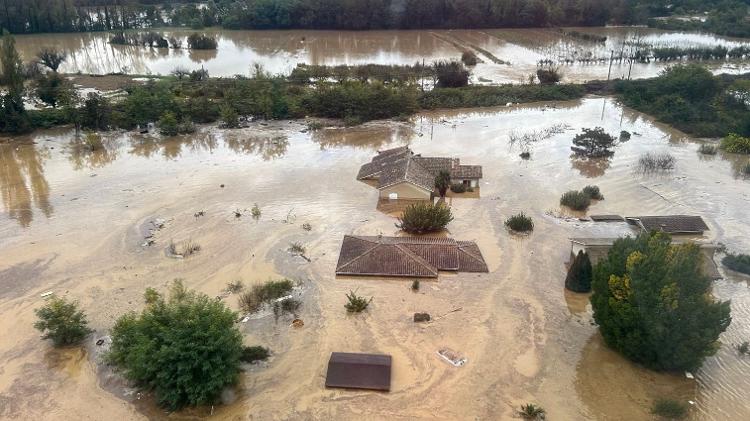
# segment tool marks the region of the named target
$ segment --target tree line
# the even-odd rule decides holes
[[[189,26],[195,28],[218,25],[231,29],[345,29],[349,30],[392,29],[486,28],[495,27],[599,26],[607,24],[627,24],[646,23],[649,17],[710,10],[725,17],[736,15],[737,7],[747,6],[748,0],[729,0],[725,3],[715,1],[699,2],[691,0],[669,2],[660,0],[351,0],[211,0],[203,4],[185,0],[126,0],[0,0],[0,26],[12,33],[65,32],[79,32],[167,26]]]

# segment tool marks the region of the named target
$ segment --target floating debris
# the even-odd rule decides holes
[[[461,356],[456,352],[449,348],[444,348],[437,351],[437,354],[447,362],[456,367],[464,366],[467,361],[466,358]]]

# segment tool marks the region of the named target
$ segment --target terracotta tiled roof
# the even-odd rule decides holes
[[[461,179],[482,179],[482,167],[477,165],[458,165],[451,170],[451,177]]]
[[[328,387],[366,389],[388,391],[390,390],[391,376],[391,355],[345,353],[333,352],[330,358],[327,371],[325,385]]]
[[[627,217],[628,222],[636,224],[646,231],[660,231],[672,234],[700,234],[709,229],[708,227],[700,216],[678,215],[671,215],[669,216],[647,216]]]
[[[478,247],[473,242],[458,242],[450,238],[416,237],[348,236],[344,238],[336,270],[336,275],[362,275],[408,277],[437,277],[439,270],[452,271],[483,272],[488,271]]]

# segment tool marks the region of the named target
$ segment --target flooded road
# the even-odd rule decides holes
[[[744,41],[705,34],[673,32],[644,28],[609,27],[577,29],[581,32],[606,37],[606,42],[592,42],[569,35],[574,29],[513,29],[409,31],[245,31],[209,30],[218,40],[218,50],[162,49],[108,44],[110,33],[22,35],[17,37],[17,47],[25,60],[31,60],[42,47],[52,47],[68,52],[69,59],[60,69],[68,73],[101,74],[119,72],[134,74],[168,74],[178,66],[191,70],[203,67],[213,76],[248,75],[253,64],[260,64],[272,74],[288,74],[299,63],[327,65],[384,64],[413,64],[423,60],[428,63],[437,60],[458,59],[463,51],[473,51],[481,61],[473,70],[473,83],[526,83],[530,74],[535,73],[539,60],[551,60],[560,65],[565,83],[608,78],[610,54],[628,56],[633,43],[662,47],[692,47],[721,45],[732,47],[748,43]],[[611,77],[652,78],[668,64],[662,63],[633,63],[632,70],[628,62],[615,61],[611,70]],[[705,62],[715,73],[736,73],[750,70],[749,60]],[[185,38],[191,30],[161,31],[168,37]],[[562,64],[567,60],[573,60],[572,64]]]
[[[104,149],[92,152],[80,147],[69,130],[41,131],[12,144],[0,144],[0,327],[5,334],[0,346],[0,419],[162,418],[167,415],[140,396],[98,372],[92,358],[74,350],[55,351],[33,329],[33,309],[43,305],[42,292],[50,291],[79,300],[96,332],[87,341],[88,356],[119,315],[142,308],[145,287],[164,291],[173,278],[238,308],[236,295],[221,295],[228,282],[243,278],[246,285],[284,276],[303,282],[302,329],[289,328],[291,316],[257,318],[240,325],[247,344],[269,346],[274,353],[267,363],[244,372],[233,404],[215,407],[214,419],[513,419],[520,403],[535,402],[547,409],[549,419],[625,420],[648,419],[652,400],[663,397],[694,401],[691,420],[750,419],[750,358],[738,355],[733,346],[750,338],[750,278],[732,274],[714,284],[717,297],[732,300],[732,323],[716,356],[709,358],[694,380],[643,370],[606,348],[593,325],[587,296],[564,291],[565,264],[570,251],[569,236],[611,236],[629,232],[620,225],[587,223],[567,216],[557,205],[562,192],[596,183],[606,197],[588,213],[632,215],[681,213],[702,215],[710,227],[708,237],[740,252],[750,250],[750,226],[746,221],[750,182],[737,174],[746,157],[718,155],[708,160],[699,156],[697,142],[603,97],[577,101],[492,109],[441,111],[419,114],[408,122],[375,122],[353,128],[333,128],[308,132],[303,121],[258,123],[248,129],[222,130],[206,125],[194,135],[169,139],[121,133],[104,134]],[[357,170],[379,149],[407,144],[424,155],[460,157],[463,162],[484,165],[480,198],[449,198],[456,219],[448,226],[453,237],[477,242],[491,270],[488,274],[442,274],[438,280],[422,282],[420,293],[410,292],[411,280],[334,278],[334,270],[343,234],[396,235],[395,218],[378,210],[378,190],[355,180]],[[393,388],[389,394],[324,389],[325,366],[332,351],[387,353],[393,356]],[[614,135],[625,129],[634,135],[606,162],[580,162],[570,158],[571,139],[581,128],[601,126]],[[675,171],[647,176],[634,173],[639,156],[646,151],[669,152],[678,160]],[[508,143],[511,133],[541,131],[553,126],[565,129],[529,146],[531,160],[519,159],[519,146]],[[521,210],[534,217],[535,231],[528,237],[511,236],[503,227],[504,218]],[[164,252],[169,242],[189,239],[202,245],[199,253],[184,260],[169,259]],[[348,316],[343,306],[348,291],[375,298],[367,313]],[[443,346],[459,351],[469,359],[464,367],[449,366],[435,354]],[[151,246],[144,245],[144,230],[157,217],[165,222]],[[305,244],[311,263],[286,251],[292,241]],[[413,312],[428,312],[438,320],[424,326],[412,323]],[[179,419],[207,415],[208,408],[171,416]],[[256,203],[263,213],[256,222],[247,211]]]

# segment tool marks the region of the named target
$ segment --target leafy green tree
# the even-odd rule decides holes
[[[223,127],[228,128],[235,128],[239,127],[239,117],[236,110],[232,106],[228,105],[225,105],[220,108],[220,119],[223,123]]]
[[[88,328],[87,320],[85,315],[78,307],[78,303],[66,301],[64,298],[52,297],[44,306],[35,310],[35,312],[39,320],[35,322],[34,327],[43,333],[43,339],[52,339],[54,346],[60,346],[71,345],[81,342],[92,330]]]
[[[702,273],[701,249],[696,244],[671,245],[671,239],[666,233],[640,234],[637,238],[628,237],[617,240],[605,259],[600,260],[594,269],[592,304],[595,319],[606,343],[629,359],[653,369],[673,371],[698,369],[706,357],[717,351],[719,335],[724,332],[731,322],[729,301],[716,301],[712,298],[710,279]]]
[[[448,88],[463,87],[468,85],[470,73],[460,61],[438,61],[433,64],[436,76],[436,86],[442,88]]]
[[[435,204],[427,202],[422,202],[407,206],[396,226],[405,231],[416,234],[439,231],[445,228],[453,219],[451,211],[449,207],[440,203]]]
[[[576,155],[592,158],[609,157],[615,153],[611,150],[615,145],[616,139],[607,133],[600,126],[593,129],[584,128],[580,134],[576,135],[573,141],[573,145],[571,148]]]
[[[451,184],[451,177],[449,172],[442,170],[436,175],[434,182],[435,188],[438,190],[440,197],[445,197],[447,191]]]
[[[174,113],[168,111],[163,114],[159,120],[158,125],[160,133],[165,136],[176,136],[179,131],[179,126],[178,121]]]
[[[35,82],[36,86],[35,93],[40,100],[46,104],[55,108],[65,97],[69,96],[74,88],[66,79],[55,72],[51,72],[40,76]]]
[[[174,281],[168,298],[153,296],[153,292],[149,292],[151,301],[140,315],[133,313],[126,314],[117,321],[112,331],[111,361],[123,369],[126,377],[145,389],[154,391],[160,404],[171,409],[176,409],[189,405],[203,405],[215,402],[223,388],[234,384],[238,377],[242,347],[242,337],[234,322],[238,316],[221,302],[185,288],[180,281]]]
[[[0,114],[0,131],[4,131],[14,133],[21,133],[31,130],[31,124],[23,103],[24,79],[24,67],[19,54],[15,47],[15,40],[13,36],[9,35],[3,35],[1,40],[0,49],[0,68],[2,71],[0,83],[6,86],[7,90],[2,96],[2,107]]]
[[[565,285],[567,289],[574,292],[585,293],[591,291],[591,285],[593,274],[592,265],[588,254],[580,251],[575,257],[568,271],[565,282]]]

